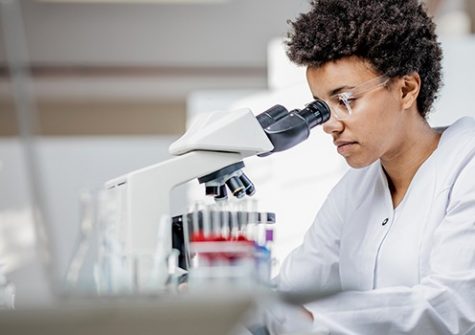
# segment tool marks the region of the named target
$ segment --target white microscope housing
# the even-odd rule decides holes
[[[145,255],[156,255],[157,247],[164,258],[171,251],[170,192],[177,186],[193,179],[207,175],[229,165],[240,162],[247,157],[271,151],[273,146],[254,114],[248,109],[242,109],[231,112],[214,112],[201,115],[185,134],[170,146],[169,152],[177,157],[134,171],[106,183],[106,188],[110,190],[119,191],[121,202],[120,229],[122,233],[122,249],[127,258],[139,260]],[[138,288],[146,290],[148,283],[138,279]],[[147,270],[138,262],[136,271],[145,274]],[[163,285],[166,278],[161,276],[162,283],[157,283]],[[149,276],[143,275],[144,280]],[[144,267],[151,265],[143,264]]]

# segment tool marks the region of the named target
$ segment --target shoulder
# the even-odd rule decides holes
[[[449,187],[458,179],[462,172],[470,166],[475,158],[475,119],[470,117],[465,117],[460,119],[446,129],[443,133],[437,151],[437,157],[436,161],[439,174],[441,178],[442,186]]]
[[[475,146],[475,119],[472,117],[464,117],[453,123],[453,124],[446,128],[441,139],[442,144],[447,146],[452,145],[459,146],[462,144],[471,144],[472,148]]]
[[[471,117],[464,117],[453,123],[453,124],[446,128],[442,135],[440,142],[439,147],[443,154],[447,156],[452,157],[468,154],[475,149],[475,119]]]

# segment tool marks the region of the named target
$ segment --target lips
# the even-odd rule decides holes
[[[345,141],[339,140],[334,142],[337,147],[337,151],[342,155],[348,155],[349,153],[354,147],[358,142],[354,141]]]

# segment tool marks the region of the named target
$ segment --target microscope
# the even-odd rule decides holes
[[[170,192],[176,187],[198,177],[198,182],[205,185],[205,195],[214,197],[216,201],[226,200],[229,195],[239,198],[255,194],[255,186],[243,172],[245,158],[256,155],[263,157],[288,149],[307,139],[312,128],[327,121],[330,117],[330,109],[324,101],[318,99],[301,108],[290,111],[279,104],[256,116],[248,109],[242,109],[229,112],[215,112],[201,114],[184,135],[170,146],[169,152],[176,157],[157,164],[134,171],[106,183],[106,189],[120,193],[120,229],[122,233],[122,250],[125,255],[137,260],[134,268],[146,278],[151,265],[138,260],[144,255],[160,254],[164,257],[172,250],[170,200]],[[147,290],[146,279],[138,278],[136,285],[141,289]],[[165,277],[160,277],[157,281],[166,281]],[[165,269],[167,261],[163,260],[162,264]]]

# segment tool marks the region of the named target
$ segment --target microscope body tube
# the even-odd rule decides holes
[[[284,151],[302,142],[308,138],[310,134],[310,130],[314,127],[327,121],[330,117],[330,110],[327,104],[322,100],[317,99],[301,110],[296,109],[288,113],[284,106],[277,105],[266,111],[260,114],[256,117],[274,147],[272,151],[260,154],[257,156],[264,157],[276,152]]]

